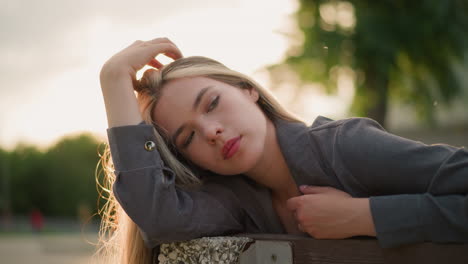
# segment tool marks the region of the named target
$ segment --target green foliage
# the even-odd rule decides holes
[[[0,172],[0,182],[4,182],[8,176],[8,194],[10,208],[14,214],[28,214],[32,208],[38,208],[48,216],[75,216],[80,205],[96,210],[97,194],[95,180],[95,170],[99,159],[98,152],[99,145],[95,138],[88,134],[83,134],[78,136],[65,138],[45,151],[41,151],[32,146],[18,145],[11,153],[0,149],[0,163],[3,168]],[[0,196],[4,200],[5,193]],[[5,202],[2,207],[6,207]],[[2,190],[6,188],[3,185]]]
[[[326,86],[329,92],[333,92],[336,85],[330,74],[335,66],[348,66],[363,76],[356,84],[357,89],[353,107],[356,114],[368,115],[384,123],[387,102],[390,95],[405,102],[413,104],[420,114],[428,120],[433,116],[433,102],[448,103],[462,92],[462,87],[453,70],[453,66],[463,58],[468,46],[468,2],[464,0],[443,1],[435,0],[408,1],[404,0],[383,0],[379,1],[365,0],[335,1],[331,0],[300,0],[300,7],[296,15],[299,28],[303,35],[303,42],[301,52],[288,56],[284,63],[292,68],[304,82],[320,82]]]
[[[2,179],[7,176],[3,174],[8,173],[9,183],[9,190],[8,190],[11,209],[18,208],[21,212],[32,207],[34,201],[42,196],[43,189],[39,188],[43,184],[38,184],[40,179],[44,177],[43,155],[38,149],[32,146],[22,145],[18,145],[15,150],[8,155],[3,163],[3,166],[8,166],[7,170],[2,170],[2,174]]]

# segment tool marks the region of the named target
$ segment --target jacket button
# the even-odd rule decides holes
[[[148,151],[152,151],[156,148],[156,144],[152,141],[146,141],[144,145],[145,149]]]

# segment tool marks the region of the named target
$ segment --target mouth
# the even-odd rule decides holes
[[[241,136],[240,136],[233,138],[226,142],[222,149],[222,155],[224,160],[231,158],[238,150],[240,145]]]

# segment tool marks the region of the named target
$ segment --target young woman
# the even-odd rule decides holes
[[[102,69],[100,79],[107,113],[109,148],[103,159],[110,196],[104,211],[103,232],[109,231],[102,248],[110,248],[122,263],[150,262],[151,249],[162,243],[192,239],[204,236],[228,235],[241,232],[284,233],[336,239],[361,235],[376,236],[383,248],[424,241],[445,242],[468,242],[468,153],[465,149],[444,145],[427,145],[389,134],[375,121],[365,118],[353,118],[335,121],[319,116],[310,127],[280,106],[272,96],[251,79],[213,60],[202,57],[183,58],[177,47],[165,37],[148,41],[137,41],[108,60]],[[164,66],[154,58],[159,54],[165,54],[176,61]],[[145,72],[138,82],[134,74],[146,64],[155,68]]]

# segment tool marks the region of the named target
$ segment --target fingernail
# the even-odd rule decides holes
[[[302,185],[301,184],[300,189],[305,189],[309,186],[305,185]]]

